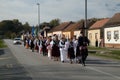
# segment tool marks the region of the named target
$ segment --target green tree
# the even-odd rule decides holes
[[[26,31],[26,32],[31,30],[31,27],[30,27],[28,22],[27,21],[24,25],[20,22],[19,21],[18,19],[13,19],[15,20],[4,20],[0,22],[0,31],[4,32],[3,33],[3,36],[4,34],[6,38],[11,38],[12,36],[12,39],[15,35],[16,33],[16,36],[20,36],[21,32]]]
[[[18,34],[19,32],[23,30],[23,27],[21,21],[20,23],[18,19],[14,19],[13,22],[14,28],[14,32]]]
[[[13,40],[16,36],[16,33],[11,33],[11,37]]]
[[[23,30],[26,32],[31,30],[31,28],[28,22],[26,22],[23,26]]]
[[[4,20],[6,21],[2,21],[0,25],[2,31],[4,31],[4,33],[8,31],[13,31],[14,27],[13,22],[9,20]]]
[[[11,31],[7,31],[5,34],[5,38],[9,38],[10,40],[12,32]]]
[[[44,23],[41,23],[40,29],[42,29],[47,26],[48,28],[50,25],[50,24],[46,22],[42,22]]]
[[[49,22],[51,28],[59,25],[60,23],[60,19],[54,19]]]

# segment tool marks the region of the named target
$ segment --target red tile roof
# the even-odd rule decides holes
[[[104,19],[103,19],[96,22],[88,29],[99,29],[105,25],[109,20],[108,18]]]
[[[65,32],[68,31],[72,31],[77,30],[75,29],[80,27],[80,23],[78,21],[77,23],[73,23],[69,25],[66,29],[62,30]]]
[[[120,13],[117,13],[106,23],[105,27],[109,27],[120,26]]]
[[[82,21],[80,22],[80,26],[76,28],[76,30],[80,30],[84,28],[85,27],[85,23],[86,22]],[[90,29],[88,28],[96,22],[92,20],[87,20],[87,24],[86,29]]]
[[[71,22],[64,22],[59,25],[51,29],[49,32],[60,31],[62,31],[66,28],[71,24],[73,23]]]

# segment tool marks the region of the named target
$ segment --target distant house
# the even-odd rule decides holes
[[[74,35],[76,36],[77,39],[80,35],[80,33],[84,26],[84,22],[78,22],[77,24],[76,22],[76,27],[74,31]]]
[[[48,32],[47,35],[48,36],[52,36],[54,34],[52,32]]]
[[[76,36],[77,40],[80,35],[81,30],[76,30],[75,29],[74,34]]]
[[[87,35],[88,37],[87,32],[90,26],[94,23],[96,22],[92,20],[87,20],[87,26],[88,27],[84,28],[84,21],[79,22],[79,23],[78,27],[74,30],[74,35],[78,38],[80,35],[81,30],[86,29],[86,37]]]
[[[50,31],[50,27],[46,26],[43,28],[44,33],[44,37],[47,37],[47,33],[49,29]],[[50,34],[49,36],[51,36]]]
[[[64,36],[70,39],[71,38],[73,38],[74,34],[74,30],[80,26],[80,23],[76,22],[78,23],[73,23],[67,27],[67,28],[63,30],[63,34],[66,35]]]
[[[104,31],[104,35],[105,47],[118,48],[120,48],[120,13],[116,13],[107,23],[105,26]]]
[[[105,19],[103,19],[96,22],[89,28],[88,33],[88,37],[90,41],[90,45],[93,46],[97,46],[95,47],[102,46],[103,46],[103,26],[107,23],[109,19],[107,18]]]
[[[60,38],[62,36],[63,32],[63,30],[69,26],[69,25],[73,23],[71,22],[64,22],[59,25],[50,30],[47,35],[49,35],[53,34],[51,35],[55,34],[59,36]]]

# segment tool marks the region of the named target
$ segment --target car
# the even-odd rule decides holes
[[[14,38],[13,42],[14,46],[16,44],[20,44],[21,46],[22,43],[21,38]]]

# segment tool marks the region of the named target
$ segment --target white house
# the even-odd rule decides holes
[[[104,31],[105,35],[104,33],[105,41],[105,47],[119,48],[120,48],[120,26],[115,26],[117,27],[113,27],[105,28]]]
[[[105,26],[104,31],[104,35],[105,47],[118,48],[120,48],[120,13],[116,13],[108,22]]]

